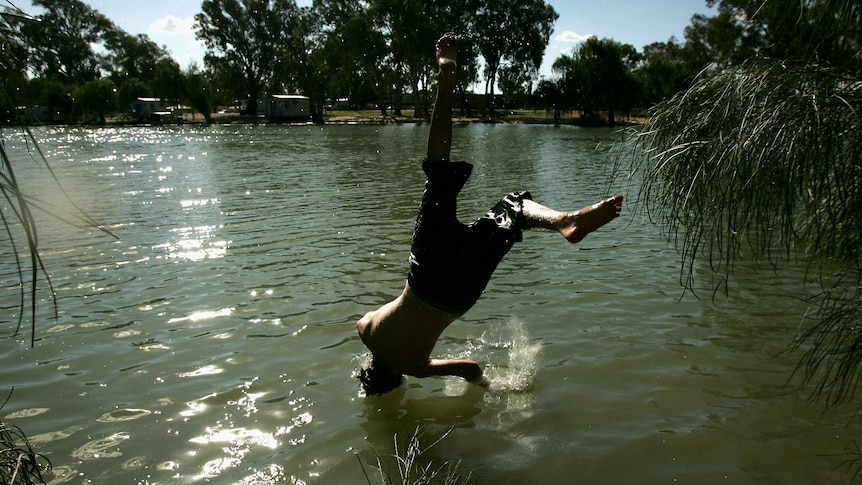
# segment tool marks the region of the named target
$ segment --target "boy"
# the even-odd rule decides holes
[[[452,94],[455,83],[457,45],[455,36],[445,35],[437,42],[438,90],[433,111],[423,169],[428,177],[414,231],[407,284],[399,297],[375,310],[367,313],[356,323],[362,341],[372,353],[372,364],[360,372],[359,378],[367,394],[383,394],[399,386],[403,375],[419,377],[450,375],[459,376],[471,382],[484,383],[482,368],[473,360],[438,360],[429,358],[437,340],[446,327],[467,311],[480,297],[496,267],[515,242],[521,241],[523,229],[556,231],[572,243],[577,243],[588,234],[619,216],[623,197],[618,195],[577,211],[558,212],[534,202],[528,192],[515,192],[507,195],[483,217],[467,226],[457,221],[455,213],[457,195],[470,176],[472,164],[449,161],[452,136]]]

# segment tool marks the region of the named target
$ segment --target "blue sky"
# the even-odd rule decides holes
[[[696,13],[711,13],[704,0],[549,0],[559,14],[545,57],[541,74],[550,76],[550,64],[563,53],[570,53],[571,49],[588,36],[607,37],[623,43],[631,44],[640,49],[651,42],[664,41],[673,36],[682,41],[684,28],[690,24],[691,17]],[[204,50],[203,46],[195,40],[192,28],[194,15],[200,11],[201,0],[148,0],[140,1],[118,0],[84,0],[130,34],[146,33],[157,44],[166,46],[183,69],[196,60],[200,65]],[[14,2],[29,13],[38,14],[28,1]],[[312,0],[296,0],[300,6],[310,5]]]

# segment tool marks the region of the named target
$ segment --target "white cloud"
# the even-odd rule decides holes
[[[193,16],[181,18],[172,15],[168,15],[150,24],[149,31],[151,34],[174,35],[193,35],[195,30],[194,27],[195,21]]]
[[[572,31],[567,30],[556,36],[554,40],[560,42],[571,42],[575,43],[582,42],[589,38],[595,36],[592,34],[579,34]]]

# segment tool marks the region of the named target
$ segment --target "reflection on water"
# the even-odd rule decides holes
[[[649,223],[631,212],[575,247],[547,233],[529,233],[500,266],[483,300],[441,337],[434,355],[476,358],[486,369],[492,385],[486,390],[455,379],[409,379],[404,387],[382,397],[362,398],[351,374],[367,355],[352,325],[364,312],[394,296],[403,287],[413,221],[424,181],[419,162],[427,134],[426,126],[251,126],[136,128],[38,128],[42,149],[80,207],[117,234],[118,240],[39,214],[41,251],[56,287],[60,318],[52,321],[49,298],[41,293],[36,348],[10,338],[2,339],[3,383],[16,389],[2,416],[20,426],[56,466],[52,483],[186,483],[365,483],[363,467],[375,477],[378,456],[385,460],[419,428],[425,444],[440,442],[422,454],[423,463],[458,462],[474,483],[759,482],[846,483],[840,456],[860,431],[859,411],[851,406],[828,410],[807,401],[804,388],[785,385],[799,355],[785,352],[804,311],[801,270],[784,273],[741,271],[727,298],[680,298],[678,258]],[[559,208],[579,208],[612,191],[607,182],[609,131],[532,126],[468,125],[456,126],[454,158],[472,161],[476,167],[458,203],[464,221],[479,216],[505,192],[528,189],[542,203]],[[17,271],[7,247],[0,254],[0,304],[7,314],[17,312]],[[20,175],[29,190],[59,209],[69,205],[34,165],[22,164]],[[16,161],[27,157],[22,139],[9,135],[6,148]],[[7,315],[0,330],[8,334],[15,322]],[[710,296],[708,275],[703,273],[704,294]]]

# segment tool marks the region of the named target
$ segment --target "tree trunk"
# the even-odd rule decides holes
[[[466,86],[462,83],[458,83],[458,87],[460,102],[460,112],[462,116],[472,117],[471,109],[467,99],[466,92]]]
[[[397,82],[393,93],[393,114],[396,116],[402,116],[401,105],[401,100],[403,89],[403,87],[400,82]]]
[[[313,123],[320,125],[324,124],[324,114],[325,96],[322,90],[314,90],[309,94],[310,100],[311,118]]]
[[[257,93],[251,93],[247,101],[245,109],[243,112],[244,115],[249,116],[257,116]]]
[[[414,80],[413,85],[413,93],[414,113],[414,117],[421,117],[425,115],[424,104],[422,100],[421,94],[418,89],[418,81]]]
[[[492,71],[486,83],[485,93],[486,99],[486,110],[488,118],[493,118],[494,116],[495,105],[494,92],[494,87],[496,75],[496,71]]]

